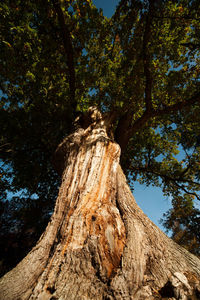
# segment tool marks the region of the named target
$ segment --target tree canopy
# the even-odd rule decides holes
[[[37,240],[51,214],[61,179],[53,168],[53,155],[59,142],[73,130],[73,121],[91,106],[96,106],[103,112],[114,112],[112,131],[115,139],[122,148],[121,163],[132,185],[136,179],[147,185],[151,184],[161,187],[165,195],[172,197],[173,209],[167,213],[164,223],[167,228],[172,230],[177,237],[177,232],[188,232],[187,238],[175,238],[199,256],[198,234],[199,230],[199,211],[195,205],[196,200],[200,200],[200,60],[200,1],[120,0],[112,18],[104,17],[102,10],[98,10],[90,0],[52,0],[38,1],[4,0],[0,5],[0,20],[1,24],[0,43],[0,88],[1,92],[0,111],[0,172],[2,244],[3,256],[9,245],[18,249],[13,261],[7,262],[9,267]],[[25,241],[25,237],[29,237],[29,244]],[[194,243],[191,248],[191,239]]]

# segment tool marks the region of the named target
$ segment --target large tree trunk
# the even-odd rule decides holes
[[[199,299],[200,289],[200,260],[176,244],[163,233],[146,216],[137,205],[127,184],[126,179],[119,164],[120,148],[108,135],[109,119],[101,117],[99,112],[91,109],[88,121],[91,125],[80,128],[73,134],[66,138],[57,150],[57,166],[63,169],[62,182],[53,215],[44,233],[37,244],[23,260],[12,270],[3,277],[0,282],[0,300],[35,299],[45,300],[50,299],[74,299],[78,300],[91,299],[170,299]]]

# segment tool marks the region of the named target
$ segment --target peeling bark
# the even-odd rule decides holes
[[[119,164],[120,148],[107,134],[110,122],[109,118],[103,118],[100,113],[94,110],[90,110],[90,125],[77,129],[75,133],[66,138],[59,146],[57,150],[57,167],[63,169],[62,182],[53,215],[44,233],[37,244],[23,260],[0,280],[0,299],[13,300],[38,299],[42,300],[65,299],[135,299],[199,299],[200,287],[200,260],[176,244],[151,222],[137,205],[127,184],[126,179]]]

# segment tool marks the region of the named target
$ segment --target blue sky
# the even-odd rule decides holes
[[[135,181],[134,186],[134,190],[133,194],[138,204],[147,216],[158,226],[163,230],[165,230],[164,229],[159,222],[159,221],[162,217],[164,212],[166,212],[171,206],[171,201],[165,197],[163,195],[161,189],[153,187],[147,187],[144,185],[142,185]],[[105,16],[110,17],[112,16],[118,3],[119,3],[119,0],[93,0],[93,2],[97,8],[102,8]]]
[[[103,10],[104,15],[108,17],[111,17],[113,14],[115,10],[116,6],[119,2],[119,0],[93,0],[93,2],[97,8],[102,8]]]

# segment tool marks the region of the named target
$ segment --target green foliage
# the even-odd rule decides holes
[[[200,256],[200,210],[195,207],[193,203],[193,198],[189,195],[186,194],[181,197],[179,195],[172,200],[173,208],[169,210],[166,214],[164,214],[165,219],[163,223],[167,230],[172,230],[172,238],[178,243],[183,246],[188,250],[194,253],[195,255]]]
[[[73,121],[78,113],[86,111],[90,105],[96,105],[103,111],[116,111],[117,116],[114,122],[115,135],[120,132],[130,132],[126,148],[122,155],[122,164],[130,179],[162,187],[165,195],[172,197],[174,209],[177,213],[177,203],[186,207],[193,205],[188,211],[187,217],[192,219],[194,225],[198,212],[194,206],[194,198],[199,200],[200,180],[200,64],[199,60],[200,40],[199,1],[139,1],[119,1],[115,14],[111,18],[107,18],[93,4],[91,0],[76,0],[58,2],[64,21],[63,25],[53,0],[37,1],[5,0],[0,5],[0,63],[1,67],[0,78],[1,99],[0,104],[0,182],[1,217],[0,222],[4,225],[1,238],[5,243],[5,236],[11,233],[13,242],[18,235],[22,241],[26,232],[35,232],[30,239],[33,243],[42,231],[52,211],[60,180],[52,165],[52,159],[55,149],[62,138],[71,132]],[[197,234],[190,225],[179,220],[187,232],[187,239],[180,242],[187,246]],[[171,211],[166,217],[166,227],[170,229],[177,216]],[[123,125],[120,130],[120,120],[127,115],[131,116],[128,126]],[[73,100],[71,83],[73,71],[75,75],[75,96]],[[66,32],[70,35],[67,46],[65,42]],[[30,248],[25,246],[20,250],[23,254]],[[200,251],[187,247],[195,253]],[[73,61],[68,58],[73,54]]]

